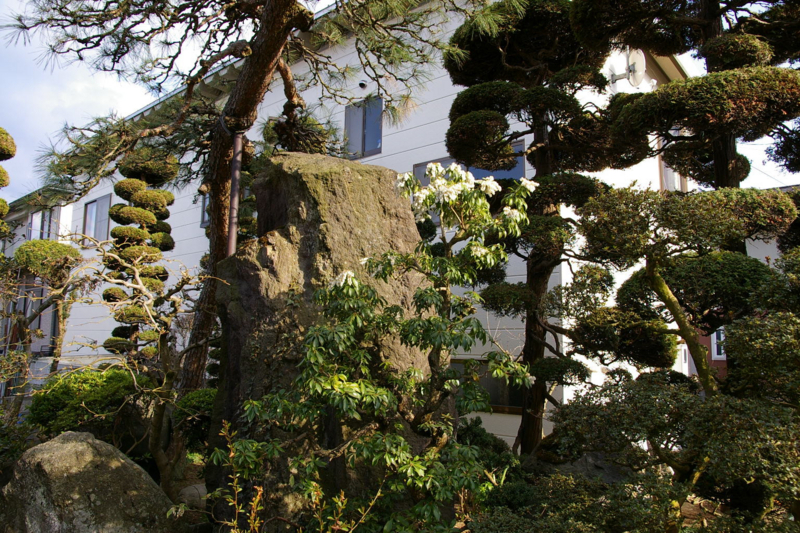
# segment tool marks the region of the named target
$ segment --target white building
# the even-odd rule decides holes
[[[382,120],[379,99],[363,107],[322,105],[317,112],[329,115],[350,140],[351,151],[363,154],[360,161],[390,168],[399,172],[423,173],[428,162],[448,162],[444,139],[449,125],[448,115],[452,101],[463,88],[454,86],[444,68],[436,67],[429,81],[418,87],[414,96],[417,106],[400,125],[391,125]],[[99,240],[107,239],[112,223],[105,214],[109,206],[122,201],[113,194],[113,183],[106,181],[78,202],[43,212],[20,201],[12,203],[12,211],[8,218],[21,222],[17,240],[6,248],[6,254],[12,253],[18,243],[27,239],[46,238],[67,239],[69,234],[87,234]],[[176,191],[176,200],[169,219],[176,244],[174,251],[165,253],[166,266],[176,271],[182,266],[195,269],[209,245],[204,231],[204,203],[194,187]],[[65,332],[62,365],[72,366],[92,363],[110,356],[99,346],[117,324],[103,305],[78,303],[72,307]],[[616,92],[650,91],[656,85],[687,77],[677,58],[647,57],[644,79],[636,87],[625,78],[628,61],[625,53],[617,53],[608,60],[604,72],[609,79],[621,78],[611,84],[608,95],[596,96],[596,101]],[[607,170],[597,176],[611,186],[624,186],[636,182],[639,187],[661,190],[686,190],[686,183],[654,157],[626,170]],[[495,414],[483,419],[490,430],[512,441],[518,426],[519,400],[503,386],[490,384]],[[509,319],[499,320],[483,316],[490,331],[512,352],[521,348],[524,340],[523,323]],[[280,115],[285,99],[279,78],[259,108],[262,119]],[[211,75],[199,89],[205,95],[224,101],[225,95],[214,86],[216,77],[228,77],[237,67],[232,64]],[[355,102],[370,94],[372,87],[355,77],[350,88]],[[355,51],[344,46],[331,52],[339,64],[357,62]],[[521,261],[515,261],[508,268],[509,282],[525,281],[525,269]],[[533,168],[520,157],[519,166],[505,176],[534,178]],[[48,368],[46,337],[33,350],[43,355],[36,368]],[[556,269],[551,280],[551,286],[570,281],[568,269]],[[301,95],[310,105],[320,100],[320,89],[312,89]],[[128,118],[135,119],[153,111],[164,100],[159,100]],[[297,74],[301,74],[306,65],[299,65]],[[476,357],[470,353],[455,358]],[[260,137],[254,130],[250,138]]]

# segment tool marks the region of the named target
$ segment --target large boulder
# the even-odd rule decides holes
[[[109,533],[170,533],[184,530],[181,524],[166,516],[172,502],[143,470],[112,445],[96,439],[89,433],[66,432],[50,441],[36,446],[25,452],[15,465],[11,481],[0,491],[0,533],[84,533],[88,532]]]
[[[241,435],[264,439],[278,435],[249,435],[237,424],[243,402],[292,385],[300,355],[299,349],[305,330],[318,319],[318,310],[312,303],[313,292],[327,285],[345,271],[352,271],[364,281],[368,278],[361,263],[364,258],[388,251],[412,252],[420,240],[409,202],[395,191],[397,172],[388,169],[320,155],[285,153],[273,157],[265,170],[255,181],[253,187],[257,203],[259,238],[242,245],[235,255],[218,264],[217,302],[223,327],[223,346],[220,363],[220,387],[212,423],[212,446],[224,447],[224,442],[214,439],[222,420],[230,421]],[[370,281],[388,303],[410,309],[413,295],[423,278],[407,274],[389,284]],[[401,345],[396,339],[386,339],[382,351],[397,368],[404,370],[413,365],[426,373],[428,366],[425,354]],[[211,490],[226,482],[226,474],[210,464],[207,473]],[[326,430],[326,441],[333,447],[342,430],[334,419]],[[265,486],[285,487],[290,474],[273,469],[274,478]],[[282,498],[273,492],[270,499],[292,507],[289,497]],[[277,511],[283,516],[291,515],[293,509],[285,507]]]

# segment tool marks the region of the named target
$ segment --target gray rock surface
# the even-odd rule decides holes
[[[204,509],[207,493],[205,484],[196,484],[185,487],[178,493],[178,501],[185,504],[191,508],[200,510]]]
[[[0,533],[162,533],[183,531],[181,524],[166,516],[171,504],[170,500],[144,471],[112,445],[96,439],[89,433],[68,432],[26,451],[15,465],[11,481],[0,492]]]
[[[231,421],[236,430],[244,400],[261,398],[267,393],[290,387],[297,374],[302,339],[309,326],[317,322],[319,310],[313,303],[313,294],[345,271],[352,271],[362,280],[369,279],[361,264],[362,259],[389,251],[412,252],[420,239],[408,199],[401,197],[395,189],[397,172],[384,168],[318,155],[284,153],[273,157],[264,172],[256,178],[253,188],[257,203],[259,238],[243,244],[235,255],[217,264],[217,302],[223,330],[223,351],[220,362],[220,387],[212,423],[210,446],[224,448],[225,444],[217,437],[222,420]],[[289,472],[287,465],[271,465],[270,478],[263,482],[268,491],[269,516],[290,517],[305,504],[288,489]],[[386,283],[370,281],[387,303],[410,309],[414,293],[423,280],[421,276],[408,276]],[[397,369],[404,370],[413,365],[426,373],[428,366],[426,354],[401,345],[398,339],[386,338],[381,345],[381,352]],[[324,429],[325,446],[334,447],[348,430],[332,418]],[[337,460],[328,467],[336,486],[352,487],[353,479],[346,479],[343,460]],[[206,471],[209,489],[213,490],[227,482],[227,472],[209,464]],[[214,516],[224,516],[226,510],[218,502]],[[252,437],[265,439],[282,436],[261,434]]]

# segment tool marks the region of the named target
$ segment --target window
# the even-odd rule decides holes
[[[497,413],[516,414],[522,414],[522,409],[523,387],[511,383],[507,383],[505,379],[492,377],[488,370],[488,363],[482,363],[479,369],[481,376],[479,382],[485,389],[489,395],[489,401],[492,411]],[[451,361],[451,368],[460,373],[464,372],[464,361],[455,359]]]
[[[54,209],[48,209],[31,214],[27,233],[27,237],[29,240],[40,239],[48,240],[56,236],[53,225],[54,218],[53,213]]]
[[[345,107],[345,132],[347,139],[347,150],[354,159],[381,153],[382,143],[382,98],[370,98]]]
[[[724,348],[724,342],[725,338],[724,329],[720,328],[711,335],[711,356],[712,360],[726,360],[726,354]]]
[[[476,179],[482,179],[491,175],[496,179],[514,179],[518,180],[525,176],[525,161],[523,156],[519,155],[516,159],[516,166],[510,170],[491,171],[470,167],[468,169]],[[456,161],[452,158],[442,158],[437,160],[416,164],[414,165],[413,170],[414,176],[419,179],[423,186],[427,186],[428,184],[425,174],[428,163],[440,163],[444,168]],[[512,149],[516,152],[521,154],[524,150],[524,142],[516,142],[512,144]]]
[[[98,241],[103,241],[108,239],[109,233],[109,219],[108,212],[111,205],[111,196],[110,194],[87,203],[84,210],[83,234]]]
[[[209,202],[209,198],[207,194],[203,194],[200,199],[201,207],[201,213],[200,228],[207,228],[210,224],[210,213],[208,212]]]

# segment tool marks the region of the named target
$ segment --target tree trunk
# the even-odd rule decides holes
[[[180,388],[185,391],[201,388],[204,382],[207,350],[207,344],[199,345],[202,341],[209,338],[216,324],[216,313],[213,312],[216,292],[216,264],[226,257],[230,193],[230,162],[232,158],[232,136],[220,124],[213,131],[209,158],[208,173],[204,181],[209,189],[211,223],[209,261],[209,280],[203,287],[198,303],[200,311],[196,316],[188,344],[200,346],[186,353],[180,380]],[[258,115],[258,107],[267,92],[291,31],[296,28],[306,28],[313,20],[313,14],[301,6],[294,0],[269,0],[264,4],[258,32],[249,43],[253,53],[244,59],[241,72],[224,107],[222,120],[226,123],[228,130],[247,131],[254,125]]]
[[[67,303],[63,300],[55,303],[53,314],[53,319],[55,322],[55,330],[51,342],[53,349],[52,359],[49,371],[50,375],[57,373],[63,346],[63,333],[65,329]]]
[[[536,254],[532,252],[527,259],[527,271],[526,284],[531,297],[531,307],[526,311],[525,328],[525,343],[523,349],[523,361],[528,368],[546,356],[543,342],[548,334],[537,319],[547,320],[547,317],[539,317],[541,304],[548,291],[549,281],[555,267],[559,263],[561,254]],[[532,386],[523,390],[523,413],[517,439],[522,454],[531,454],[539,445],[543,437],[543,419],[547,401],[547,383],[537,380]],[[536,152],[535,165],[537,176],[549,175],[552,171],[552,164],[549,150],[543,149]],[[552,205],[529,214],[536,216],[559,216],[559,206]],[[543,145],[547,142],[548,134],[546,127],[541,127],[534,134],[534,144]]]

